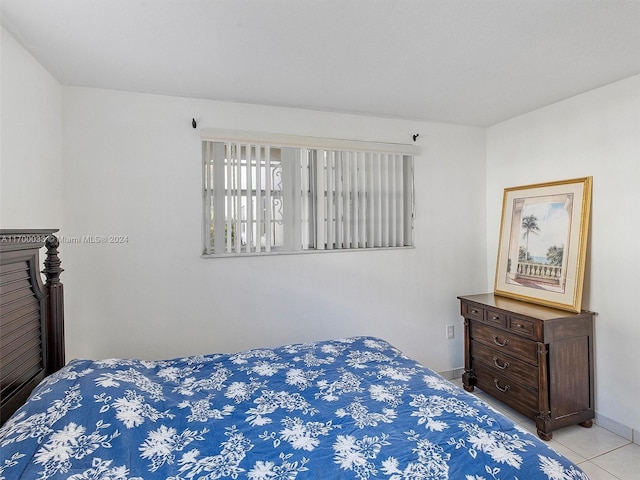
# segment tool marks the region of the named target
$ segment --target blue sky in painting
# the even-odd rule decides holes
[[[552,203],[537,203],[525,205],[522,212],[522,218],[533,215],[537,218],[537,223],[540,230],[537,234],[532,232],[529,236],[528,242],[529,254],[533,257],[539,257],[546,258],[547,251],[550,246],[564,247],[567,241],[569,225],[569,217],[563,202],[556,202]],[[520,234],[520,246],[527,246],[526,240],[522,236],[525,230],[521,229]]]

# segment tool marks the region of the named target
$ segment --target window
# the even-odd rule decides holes
[[[285,137],[287,141],[280,141],[276,138],[241,138],[203,140],[203,206],[204,220],[203,251],[205,255],[226,255],[411,246],[413,242],[413,156],[402,152],[402,148],[380,150],[380,144],[338,141],[333,144],[326,140]]]

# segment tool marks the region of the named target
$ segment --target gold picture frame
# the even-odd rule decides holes
[[[494,294],[580,313],[581,309],[591,202],[592,176],[573,179],[508,188],[504,190]]]

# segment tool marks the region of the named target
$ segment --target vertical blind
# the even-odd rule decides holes
[[[413,242],[413,156],[395,153],[317,148],[285,147],[266,144],[211,141],[203,141],[203,170],[204,254],[224,255],[294,251],[355,249],[411,246]]]

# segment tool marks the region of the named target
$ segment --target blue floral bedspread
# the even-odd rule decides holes
[[[406,356],[383,340],[368,336],[344,339],[162,361],[116,360],[75,360],[42,382],[29,400],[0,430],[0,479],[100,479],[121,480],[140,479],[203,480],[224,478],[262,480],[345,479],[387,479],[392,480],[445,479],[483,480],[508,479],[588,479],[579,468],[484,403]]]

